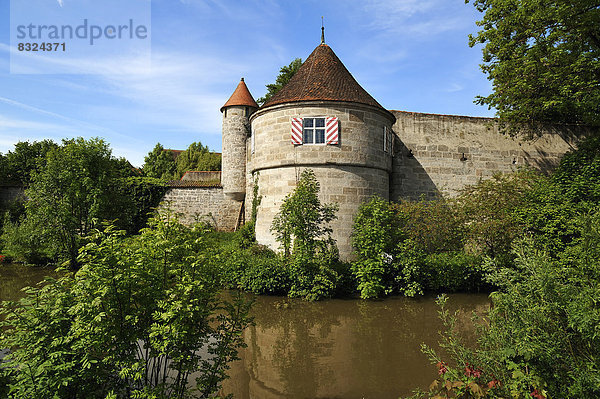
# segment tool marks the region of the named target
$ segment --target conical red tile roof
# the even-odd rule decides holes
[[[262,108],[284,103],[304,101],[316,101],[323,100],[352,102],[370,105],[385,110],[368,92],[361,87],[328,45],[320,44],[309,56],[289,82],[266,103]]]
[[[258,108],[258,106],[248,89],[244,81],[242,77],[240,82],[231,96],[227,102],[221,108],[221,113],[225,107],[232,106],[248,106]]]

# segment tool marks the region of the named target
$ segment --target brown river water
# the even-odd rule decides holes
[[[241,360],[231,363],[230,378],[223,383],[222,394],[232,393],[236,399],[329,398],[388,399],[410,395],[412,390],[419,387],[425,390],[438,374],[420,349],[422,342],[435,348],[439,339],[438,332],[442,327],[437,315],[438,308],[433,295],[415,299],[396,297],[380,301],[348,300],[330,300],[313,303],[279,297],[257,297],[252,312],[256,324],[245,331],[246,348],[239,350]],[[0,300],[13,300],[22,296],[21,288],[42,281],[45,275],[54,274],[51,269],[27,267],[18,265],[0,265]],[[458,326],[464,336],[474,338],[474,328],[470,320],[471,312],[481,313],[490,306],[487,294],[450,294],[448,304],[449,311],[459,310]]]

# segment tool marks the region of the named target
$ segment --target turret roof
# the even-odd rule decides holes
[[[249,91],[242,77],[240,82],[231,96],[227,102],[220,108],[222,113],[223,109],[229,106],[248,106],[258,108],[258,106],[256,102]]]
[[[328,45],[322,43],[314,50],[286,85],[269,100],[263,107],[292,102],[328,100],[326,101],[341,101],[365,104],[384,109],[368,92],[361,87]]]

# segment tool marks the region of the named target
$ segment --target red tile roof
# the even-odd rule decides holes
[[[292,102],[325,100],[330,101],[341,101],[365,104],[384,109],[368,92],[361,87],[328,45],[322,43],[314,50],[287,84],[268,101],[263,107]]]
[[[248,89],[244,81],[244,78],[241,78],[241,80],[237,87],[227,102],[221,108],[221,113],[225,107],[232,106],[248,106],[258,108],[258,106]]]

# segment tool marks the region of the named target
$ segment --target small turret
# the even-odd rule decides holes
[[[250,130],[249,118],[258,108],[257,104],[250,93],[245,83],[243,77],[230,98],[221,109],[223,115],[222,134],[222,176],[221,180],[224,194],[236,200],[240,201],[244,199],[246,188],[246,141]]]

